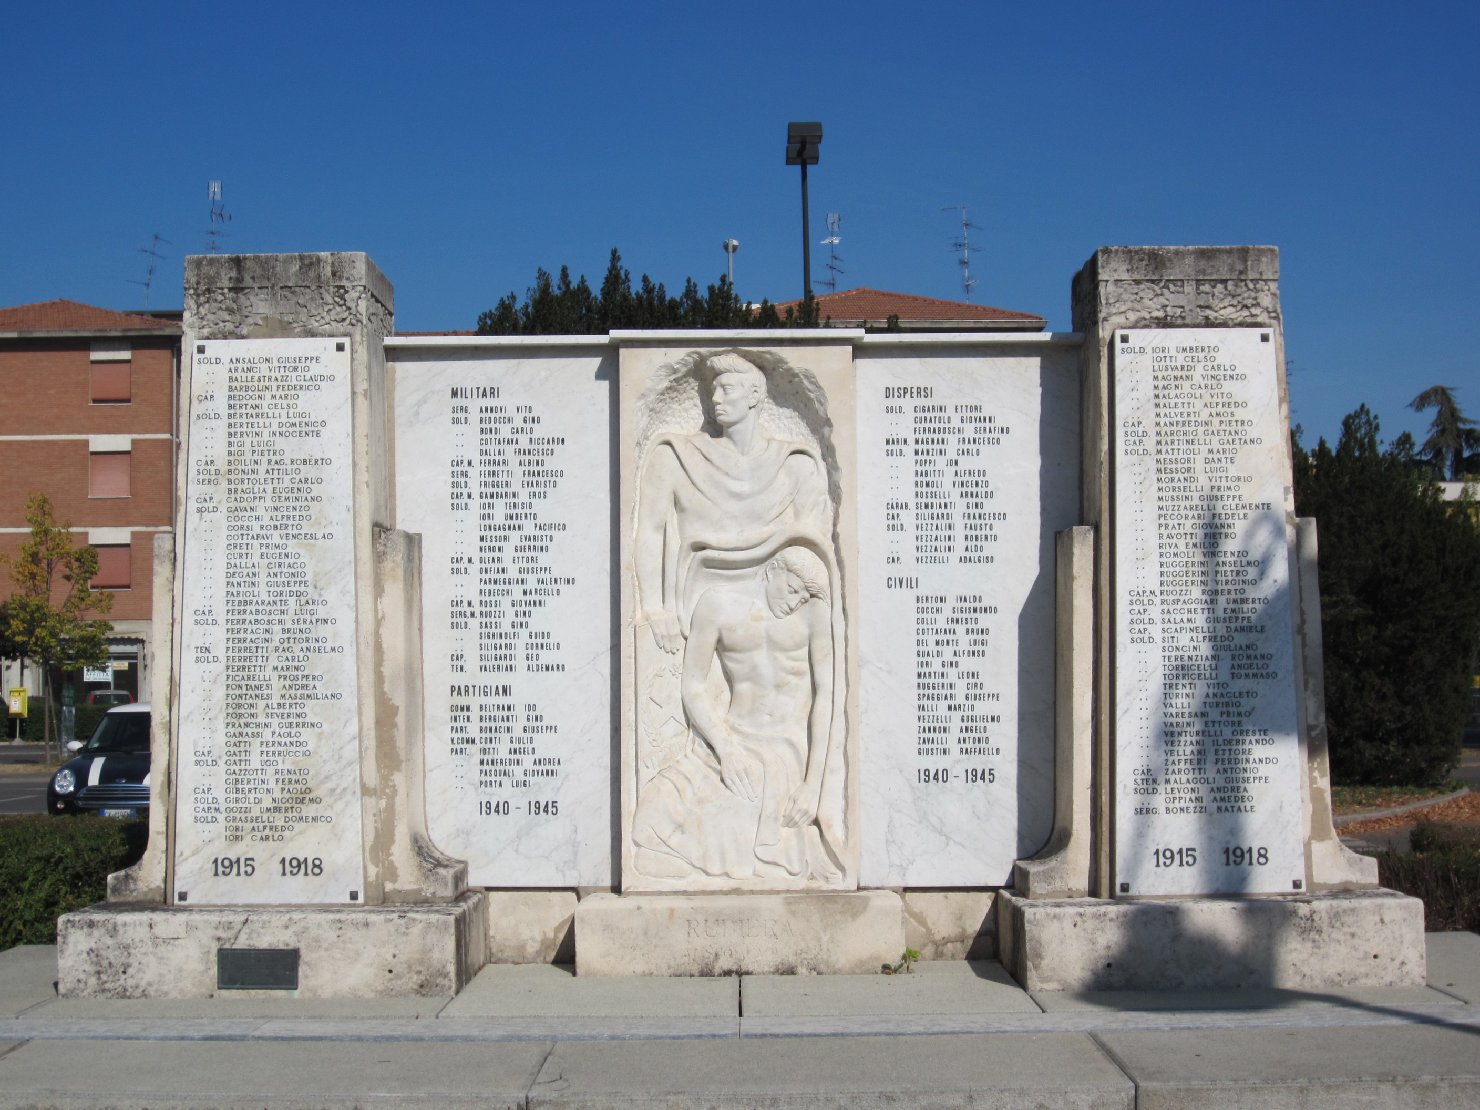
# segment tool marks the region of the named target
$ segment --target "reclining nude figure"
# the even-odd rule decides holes
[[[744,586],[711,586],[695,604],[683,662],[682,698],[692,735],[687,751],[650,781],[638,806],[634,837],[644,873],[683,875],[695,868],[706,874],[742,879],[836,880],[840,874],[825,849],[816,822],[833,711],[833,649],[826,566],[815,553],[795,545],[777,554]],[[728,707],[717,705],[706,678],[717,660],[729,693]]]

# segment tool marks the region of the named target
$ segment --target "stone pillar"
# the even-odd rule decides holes
[[[466,866],[438,852],[426,831],[422,749],[420,538],[389,529],[387,388],[383,341],[392,329],[391,285],[363,253],[194,257],[187,260],[182,395],[186,416],[172,582],[168,544],[156,550],[156,598],[172,611],[170,658],[156,669],[151,852],[139,866],[110,879],[110,904],[64,916],[59,925],[59,991],[65,996],[200,997],[228,987],[278,987],[314,997],[455,993],[487,959],[486,899],[466,890]]]
[[[1096,529],[1095,622],[1094,898],[1029,898],[1032,883],[998,897],[999,945],[1005,967],[1028,989],[1063,990],[1414,985],[1424,980],[1422,904],[1389,891],[1373,890],[1374,869],[1344,852],[1331,827],[1320,670],[1320,637],[1313,526],[1294,521],[1288,455],[1288,412],[1276,250],[1262,247],[1102,248],[1074,279],[1074,327],[1083,334],[1083,516]],[[1125,778],[1138,798],[1116,788],[1116,749],[1156,762]],[[1243,800],[1212,795],[1214,785],[1242,782]],[[1279,758],[1242,758],[1262,744]],[[1229,833],[1252,828],[1251,848]],[[1189,694],[1200,683],[1228,694]],[[1235,758],[1218,772],[1215,752]],[[1176,329],[1201,329],[1180,344]]]
[[[1232,247],[1108,247],[1097,250],[1072,281],[1072,327],[1085,336],[1082,351],[1082,520],[1096,529],[1095,571],[1096,616],[1094,692],[1095,726],[1092,888],[1097,897],[1111,897],[1112,791],[1113,621],[1114,599],[1108,595],[1112,555],[1109,532],[1111,467],[1110,408],[1110,342],[1116,328],[1236,327],[1267,326],[1274,329],[1282,410],[1288,427],[1288,406],[1283,369],[1283,338],[1278,289],[1278,250],[1272,247],[1240,246]]]

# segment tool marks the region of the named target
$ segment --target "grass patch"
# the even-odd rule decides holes
[[[142,856],[148,837],[147,819],[119,820],[89,817],[55,817],[44,815],[0,816],[0,891],[5,892],[0,915],[0,951],[21,944],[53,944],[56,940],[56,919],[61,915],[105,899],[107,874],[131,865]]]
[[[1433,786],[1389,786],[1345,785],[1332,787],[1332,806],[1338,815],[1367,809],[1387,809],[1446,796],[1464,788],[1466,784],[1459,779],[1450,779],[1443,783]]]
[[[1381,885],[1423,899],[1426,931],[1480,931],[1480,828],[1469,826],[1450,826],[1422,823],[1413,830],[1410,839],[1412,853],[1381,852],[1377,854]]]

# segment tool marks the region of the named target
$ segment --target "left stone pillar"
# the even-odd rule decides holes
[[[170,681],[156,690],[155,812],[149,855],[141,866],[109,886],[112,903],[68,916],[59,925],[59,989],[64,996],[201,996],[232,988],[277,988],[318,995],[453,994],[482,964],[486,945],[483,896],[465,892],[466,866],[439,853],[426,834],[421,764],[419,538],[387,529],[385,369],[382,342],[393,324],[391,284],[362,253],[198,257],[187,260],[180,473]]]

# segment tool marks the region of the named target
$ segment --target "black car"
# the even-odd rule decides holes
[[[150,706],[146,704],[128,704],[114,707],[102,717],[90,739],[84,744],[70,745],[77,754],[51,777],[47,791],[47,810],[53,814],[96,813],[103,816],[131,817],[147,814],[150,800]]]

